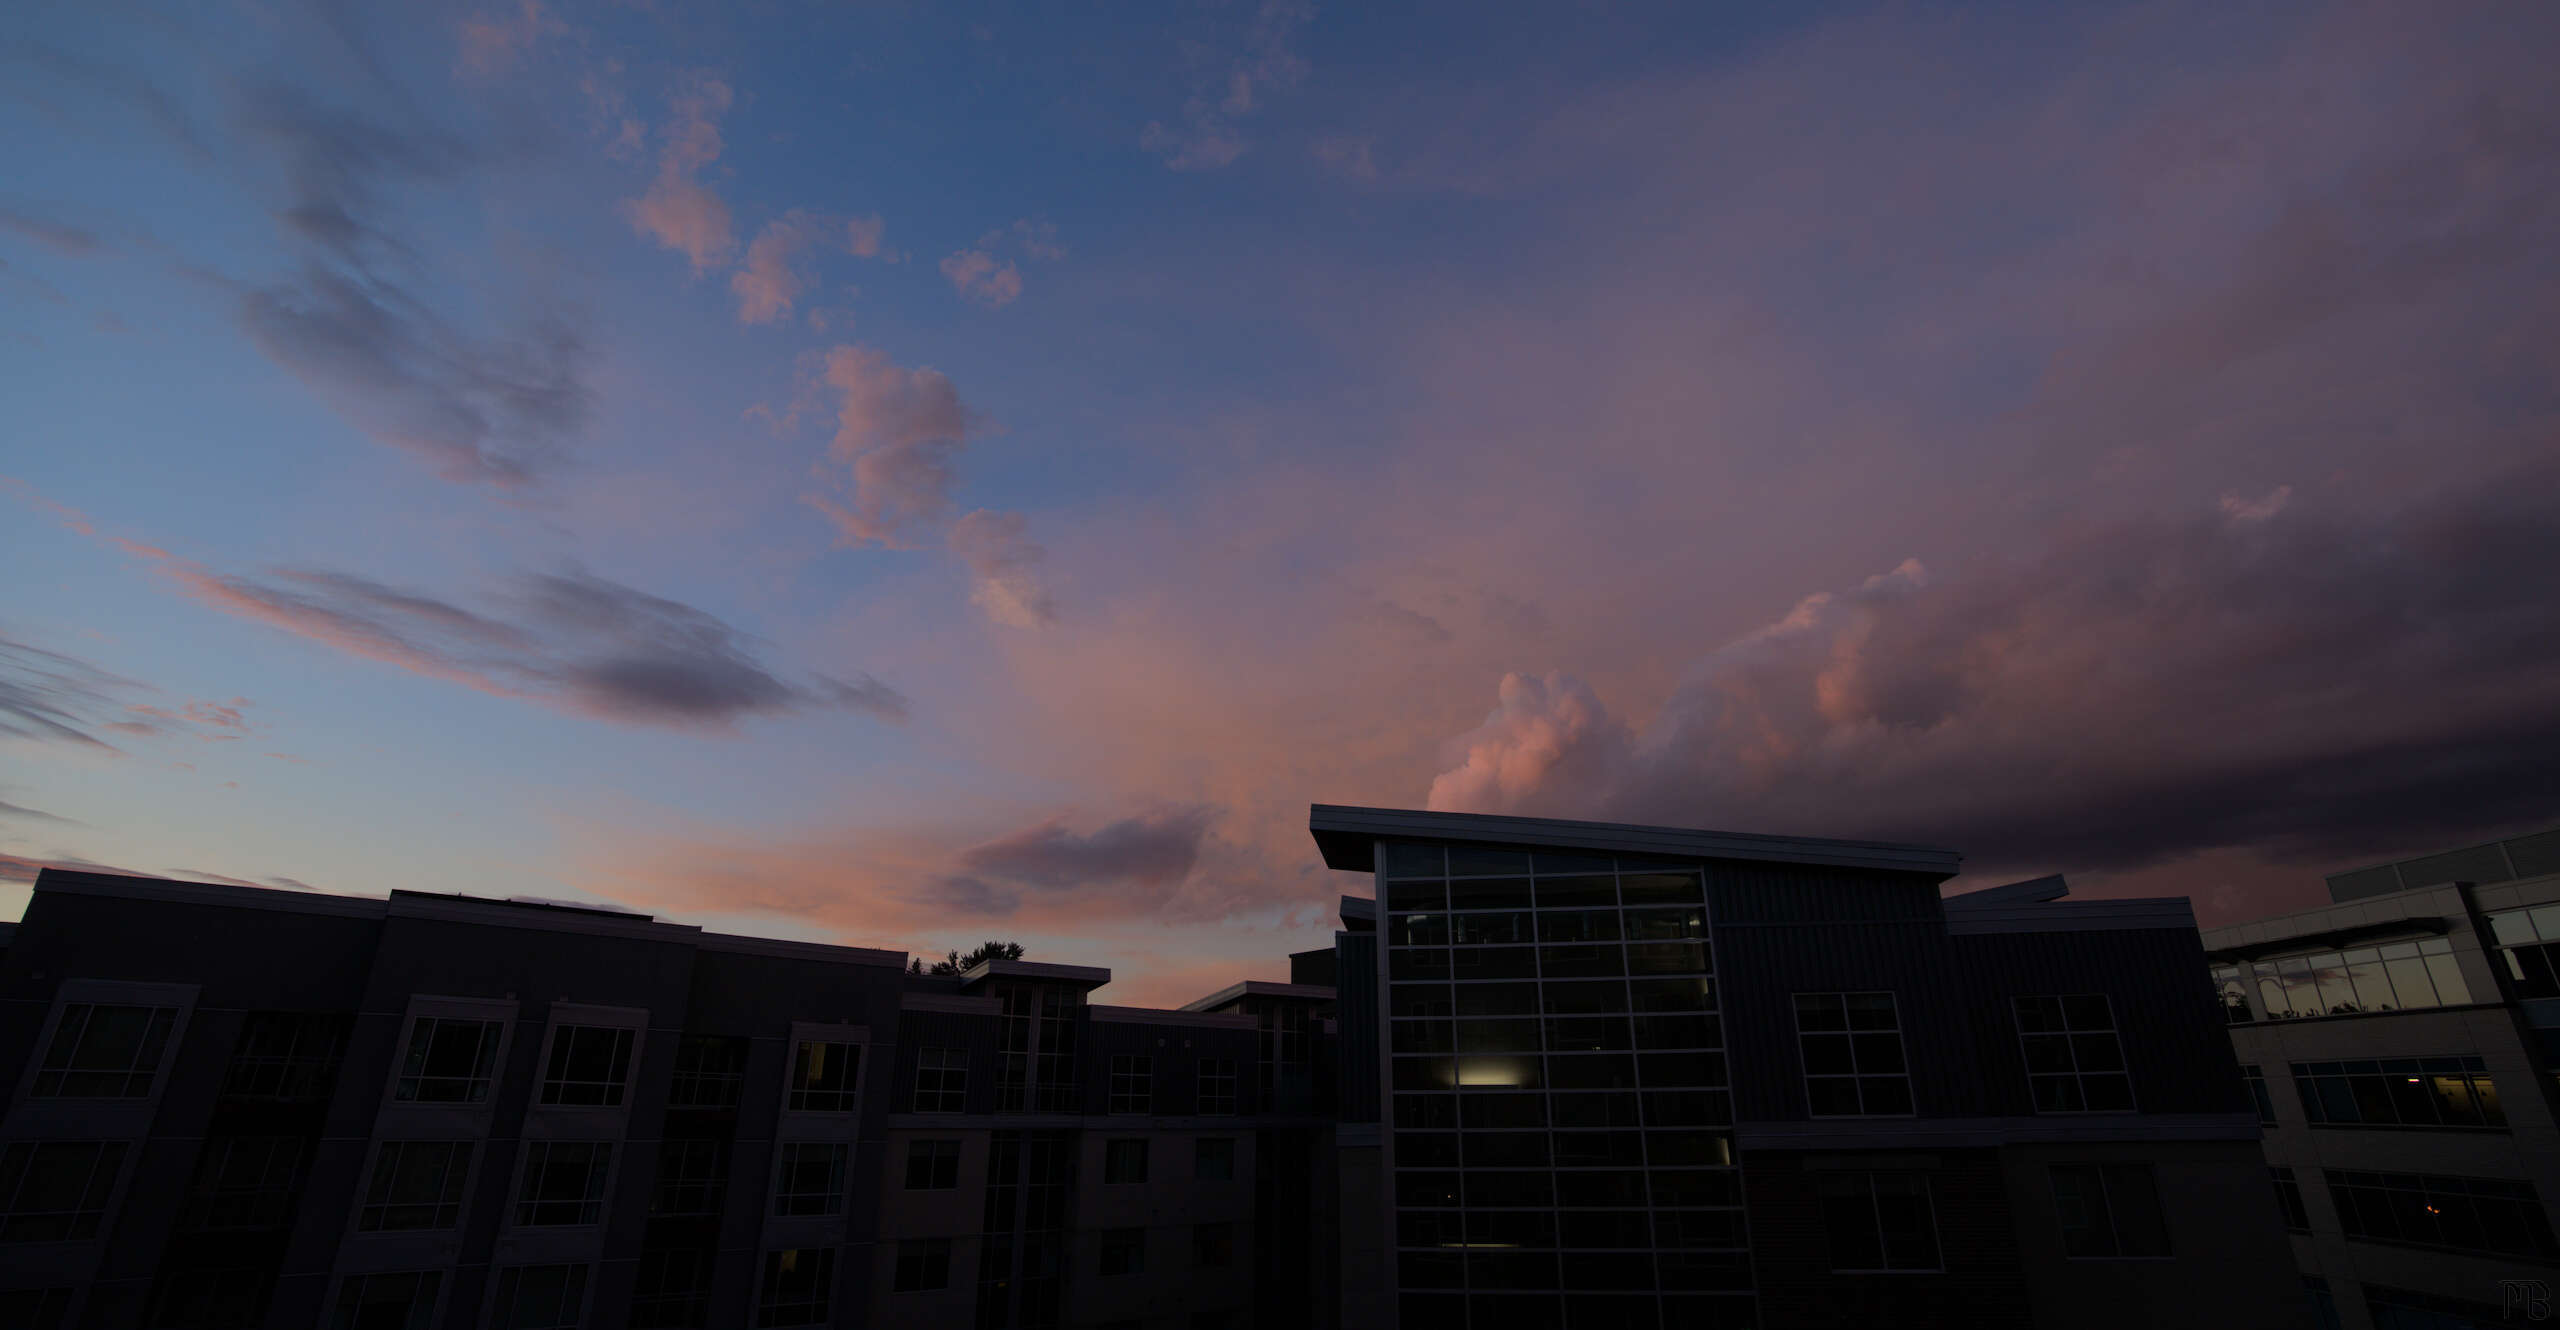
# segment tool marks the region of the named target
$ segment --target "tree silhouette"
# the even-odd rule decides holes
[[[964,956],[956,951],[949,952],[944,960],[933,963],[928,971],[921,958],[911,959],[910,974],[956,977],[982,962],[994,960],[1020,960],[1025,950],[1019,942],[988,940]]]

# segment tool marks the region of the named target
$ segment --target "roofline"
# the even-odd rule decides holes
[[[2067,896],[2069,889],[2064,875],[2057,873],[2029,880],[1943,897],[1943,905],[1948,908],[1975,908],[2052,902]]]
[[[1607,852],[1677,858],[1804,864],[1923,875],[1939,881],[1958,873],[1962,857],[1953,851],[1900,843],[1774,836],[1642,825],[1430,811],[1312,804],[1308,823],[1329,868],[1363,872],[1373,869],[1372,842],[1382,839],[1418,839]]]
[[[1113,974],[1108,968],[1079,966],[1048,962],[991,959],[982,961],[964,971],[960,977],[964,988],[995,978],[1016,978],[1057,981],[1081,984],[1088,990],[1109,984]]]
[[[1334,1001],[1337,991],[1333,986],[1304,985],[1271,981],[1246,980],[1228,986],[1206,997],[1184,1004],[1181,1011],[1204,1012],[1248,996],[1265,996],[1317,1001]]]

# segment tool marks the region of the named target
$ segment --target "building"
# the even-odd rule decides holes
[[[1328,1276],[1332,1220],[1330,988],[1246,983],[1178,1012],[1095,1004],[1108,971],[1027,961],[986,963],[954,979],[911,974],[901,953],[721,935],[612,910],[397,891],[385,901],[46,870],[0,958],[0,1067],[12,1072],[0,1136],[0,1327],[474,1327],[1122,1327],[1182,1330],[1325,1325],[1339,1299]]]
[[[1370,875],[1374,898],[1344,900],[1337,975],[1342,1060],[1338,1160],[1345,1326],[1509,1330],[1513,1327],[2308,1326],[2311,1308],[2291,1267],[2253,1116],[2214,1003],[2191,982],[2204,956],[2184,899],[2070,902],[2058,877],[1941,900],[1955,854],[1908,846],[1317,805],[1310,826],[1328,866]]]
[[[2560,1050],[2560,829],[2332,875],[2329,907],[2209,931],[2203,936],[2233,1042],[2265,1129],[2265,1151],[2304,1280],[2317,1291],[2329,1324],[2359,1330],[2443,1330],[2552,1320],[2560,1273],[2551,1206],[2560,1193],[2560,1129],[2555,1128],[2553,1076]]]

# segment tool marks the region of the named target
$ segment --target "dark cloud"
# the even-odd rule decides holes
[[[65,825],[81,825],[74,820],[29,807],[0,800],[0,817],[12,817],[26,820]]]
[[[100,247],[99,237],[93,232],[7,208],[0,208],[0,230],[34,241],[67,256],[85,256],[96,252]]]
[[[65,742],[102,749],[112,747],[90,732],[106,723],[102,718],[116,710],[115,695],[141,686],[79,660],[0,635],[0,736],[28,740]]]
[[[2339,861],[2424,847],[2551,819],[2560,802],[2560,535],[2547,510],[2560,470],[2545,465],[2388,512],[2321,514],[2300,500],[2265,517],[2217,515],[2115,524],[2067,538],[2043,556],[1936,581],[1913,563],[1844,594],[1812,596],[1781,621],[1711,653],[1643,726],[1629,726],[1572,677],[1507,678],[1500,707],[1456,748],[1430,796],[1435,807],[1924,841],[1963,850],[1978,868],[2124,869],[2230,847],[2285,861]]]
[[[1186,806],[1137,815],[1111,822],[1090,833],[1076,833],[1057,818],[975,846],[960,855],[961,865],[970,872],[1049,890],[1121,884],[1162,887],[1178,884],[1192,872],[1216,809]]]
[[[32,883],[42,870],[49,868],[72,871],[133,876],[156,876],[135,870],[97,863],[75,857],[51,859],[32,857],[0,852],[0,881],[26,883]]]
[[[371,658],[497,694],[537,700],[613,721],[722,728],[746,716],[825,708],[854,709],[887,720],[904,719],[907,704],[895,690],[865,675],[849,682],[821,675],[806,683],[787,682],[754,658],[747,636],[702,610],[583,573],[517,576],[480,609],[348,574],[308,569],[284,569],[263,579],[216,574],[171,558],[162,569],[205,604]]]

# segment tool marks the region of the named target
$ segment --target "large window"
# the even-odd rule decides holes
[[[2039,1113],[2128,1112],[2135,1108],[2125,1061],[2109,1001],[2104,995],[2022,996],[2012,1000],[2034,1108]]]
[[[1797,994],[1794,1002],[1811,1115],[1815,1117],[1889,1116],[1910,1115],[1913,1105],[1895,998],[1891,992]]]
[[[329,1330],[426,1330],[431,1323],[441,1283],[440,1271],[429,1270],[350,1276],[343,1282],[329,1322]]]
[[[893,1280],[893,1292],[919,1292],[945,1290],[950,1284],[951,1242],[948,1238],[905,1239],[897,1244]]]
[[[540,1094],[541,1104],[571,1106],[618,1106],[623,1102],[635,1032],[627,1028],[584,1026],[561,1026],[555,1032]]]
[[[661,1217],[718,1215],[723,1208],[730,1158],[730,1141],[721,1138],[668,1139],[661,1142],[658,1167],[651,1195],[650,1214]]]
[[[919,1054],[913,1111],[920,1113],[960,1113],[965,1111],[968,1064],[966,1049],[924,1048]]]
[[[950,1190],[957,1189],[961,1147],[959,1140],[915,1140],[908,1143],[905,1179],[905,1190]]]
[[[307,1150],[304,1138],[215,1136],[204,1140],[181,1216],[181,1229],[193,1232],[273,1230],[284,1226],[291,1214]]]
[[[477,1103],[486,1101],[504,1025],[497,1021],[420,1016],[413,1020],[400,1075],[395,1086],[395,1098],[401,1102],[440,1103]]]
[[[1825,1172],[1814,1175],[1834,1273],[1927,1272],[1941,1269],[1928,1177],[1917,1172]]]
[[[0,1242],[84,1241],[96,1238],[127,1147],[124,1142],[17,1142],[0,1151]]]
[[[1223,1116],[1237,1113],[1238,1075],[1236,1060],[1223,1058],[1203,1058],[1198,1065],[1198,1111],[1203,1115]]]
[[[2531,1184],[2522,1181],[2423,1174],[2322,1170],[2346,1235],[2366,1240],[2456,1251],[2547,1260],[2560,1255],[2546,1214]]]
[[[2245,1086],[2249,1090],[2261,1126],[2276,1126],[2278,1121],[2268,1084],[2260,1067],[2253,1064],[2240,1067]]]
[[[749,1049],[749,1041],[743,1037],[711,1035],[684,1035],[679,1039],[668,1097],[669,1108],[706,1109],[734,1108],[739,1101]]]
[[[263,1264],[242,1266],[193,1266],[165,1269],[154,1282],[152,1308],[144,1325],[170,1330],[210,1330],[263,1325],[271,1270]],[[0,1325],[23,1328],[27,1322],[9,1319],[5,1305],[0,1303]]]
[[[2431,937],[2345,950],[2326,950],[2250,963],[2250,970],[2268,1019],[2291,1019],[2466,1004],[2471,1000],[2447,938]]]
[[[629,1316],[631,1330],[694,1330],[707,1322],[715,1253],[701,1248],[643,1248],[639,1255]]]
[[[473,1144],[467,1141],[392,1141],[380,1146],[357,1219],[361,1231],[433,1230],[455,1227],[471,1164]]]
[[[835,1252],[832,1247],[776,1250],[765,1255],[755,1322],[759,1330],[772,1327],[823,1324],[829,1321]]]
[[[2291,1064],[2291,1072],[2309,1123],[2334,1126],[2502,1129],[2507,1121],[2495,1085],[2480,1057],[2462,1057],[2362,1060]]]
[[[2237,963],[2213,966],[2211,976],[2215,987],[2217,1000],[2223,1010],[2227,1023],[2245,1023],[2256,1019],[2247,999],[2248,975],[2245,968]]]
[[[581,1322],[589,1267],[580,1263],[503,1268],[498,1272],[496,1295],[490,1323],[494,1330],[574,1330]]]
[[[1147,1181],[1149,1141],[1143,1138],[1121,1138],[1106,1141],[1103,1180],[1106,1184],[1139,1184]]]
[[[778,1216],[819,1216],[840,1214],[843,1210],[848,1147],[840,1143],[808,1142],[785,1142],[779,1146],[777,1179],[772,1213]]]
[[[581,1226],[599,1223],[614,1149],[613,1143],[598,1141],[527,1141],[514,1217],[517,1226]]]
[[[319,1101],[328,1097],[347,1038],[347,1019],[336,1013],[266,1011],[249,1013],[227,1069],[222,1092],[226,1098],[294,1103]]]
[[[1101,1234],[1099,1272],[1104,1277],[1117,1277],[1143,1273],[1145,1266],[1145,1230],[1141,1228],[1104,1229]]]
[[[141,1098],[149,1095],[176,1017],[175,1008],[75,1003],[65,1006],[31,1089],[37,1098]]]
[[[2560,903],[2491,913],[2486,915],[2502,966],[2518,998],[2560,998]]]
[[[1152,1058],[1146,1055],[1115,1054],[1111,1057],[1108,1108],[1111,1114],[1147,1114],[1153,1111]]]
[[[2271,1166],[2269,1172],[2285,1227],[2291,1232],[2310,1233],[2308,1213],[2296,1175],[2291,1167]]]
[[[859,1044],[804,1040],[796,1043],[788,1107],[794,1111],[849,1112],[857,1109],[861,1048]]]
[[[2076,1259],[2167,1259],[2171,1253],[2165,1218],[2151,1165],[2127,1164],[2055,1164],[2050,1167],[2050,1179],[2066,1255]]]

